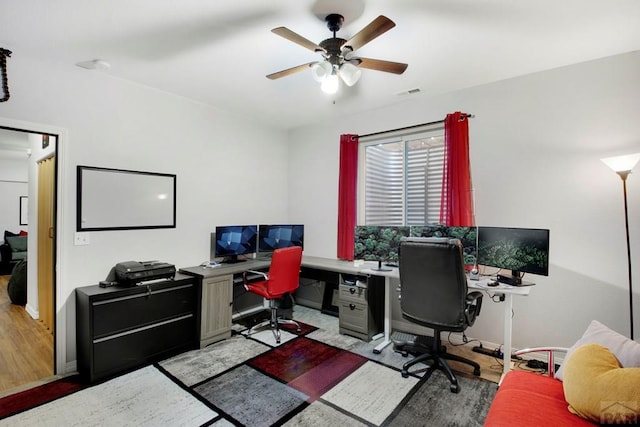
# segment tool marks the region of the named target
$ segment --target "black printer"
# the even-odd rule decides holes
[[[174,278],[176,270],[174,265],[157,261],[146,261],[142,262],[134,261],[119,262],[114,268],[115,272],[115,278],[119,286],[134,286],[141,282],[161,279]]]

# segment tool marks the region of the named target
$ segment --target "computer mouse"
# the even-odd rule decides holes
[[[488,283],[487,286],[491,287],[495,287],[499,285],[500,284],[496,281],[492,281]]]

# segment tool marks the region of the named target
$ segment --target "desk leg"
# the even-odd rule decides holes
[[[504,309],[504,336],[503,359],[503,373],[500,380],[500,384],[504,377],[511,369],[511,360],[512,338],[512,309],[513,303],[511,294],[505,294]]]
[[[379,344],[374,348],[373,353],[378,354],[387,346],[392,342],[390,338],[391,334],[391,280],[389,276],[385,276],[385,287],[384,328],[384,338],[383,342]]]

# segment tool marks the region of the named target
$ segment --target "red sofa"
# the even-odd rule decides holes
[[[504,378],[493,401],[485,421],[485,426],[516,426],[521,427],[532,426],[593,426],[594,424],[568,411],[568,404],[565,399],[562,382],[554,378],[536,373],[521,371],[510,371]]]

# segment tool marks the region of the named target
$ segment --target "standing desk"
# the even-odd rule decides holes
[[[500,381],[501,384],[503,378],[511,369],[512,335],[512,320],[513,296],[528,296],[532,286],[514,286],[501,284],[489,288],[488,283],[494,281],[493,279],[484,278],[476,281],[472,280],[467,280],[468,288],[487,291],[496,294],[501,294],[505,296],[504,303],[503,331],[504,335],[503,339],[504,343],[503,350],[503,372]]]
[[[501,284],[489,288],[488,283],[495,280],[484,278],[480,280],[467,280],[468,288],[478,290],[504,295],[503,334],[504,349],[503,354],[503,371],[501,379],[511,370],[512,326],[512,318],[513,296],[528,296],[532,286],[513,286]],[[381,275],[385,277],[385,304],[384,327],[384,341],[374,348],[374,353],[378,353],[391,343],[390,337],[391,329],[391,279],[399,279],[399,271],[396,267],[389,271],[378,271],[366,268],[360,271],[364,274]]]

